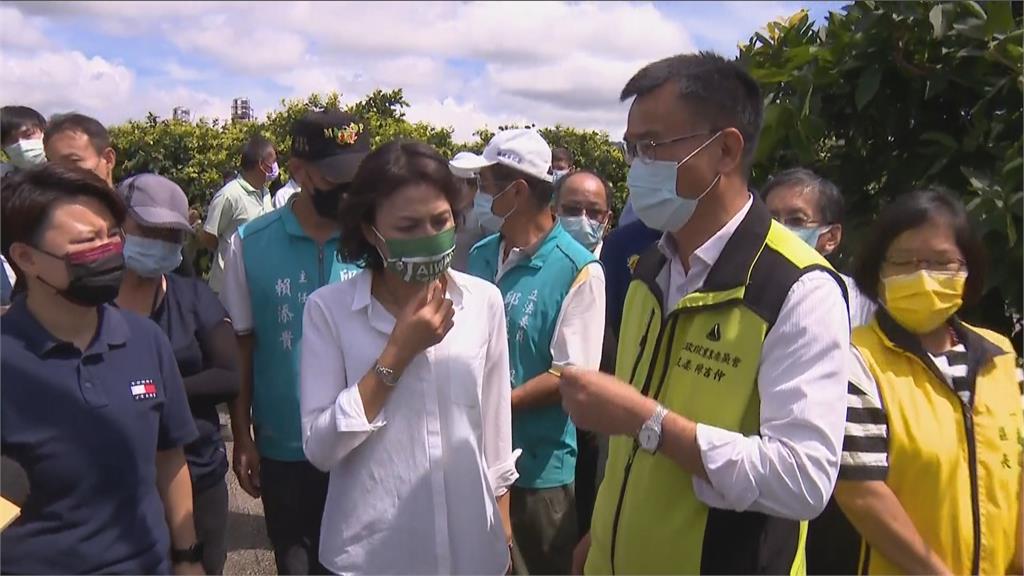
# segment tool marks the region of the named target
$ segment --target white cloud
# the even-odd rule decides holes
[[[6,50],[15,49],[44,49],[49,47],[50,43],[35,18],[27,18],[15,8],[8,6],[0,6],[0,46]]]
[[[65,52],[49,51],[22,55],[7,53],[0,54],[0,91],[5,102],[16,101],[30,103],[43,109],[62,110],[74,109],[94,113],[109,108],[112,102],[124,102],[133,91],[134,73],[127,68],[98,57],[89,58],[77,51]]]
[[[132,118],[139,119],[152,112],[162,117],[169,117],[175,106],[182,105],[191,110],[194,116],[227,117],[230,104],[228,100],[190,89],[181,85],[139,86],[135,74],[123,65],[111,62],[99,57],[87,57],[78,51],[49,51],[35,54],[20,54],[3,53],[0,57],[0,101],[31,105],[45,115],[76,111],[95,117],[105,124],[113,124]]]
[[[338,90],[349,103],[374,90],[402,88],[411,104],[407,118],[454,127],[458,139],[469,139],[476,128],[511,123],[562,124],[607,130],[616,139],[623,130],[628,106],[617,101],[622,86],[642,65],[662,57],[697,49],[692,34],[733,46],[774,16],[791,14],[796,8],[788,2],[722,3],[711,20],[671,18],[653,2],[328,2],[296,1],[245,4],[225,2],[6,2],[0,6],[0,42],[38,49],[44,39],[42,25],[65,26],[73,40],[64,52],[52,47],[46,57],[3,53],[0,91],[15,99],[51,110],[81,109],[111,123],[151,111],[166,117],[176,104],[190,108],[194,115],[227,116],[231,96],[248,95],[261,115],[281,99]],[[152,46],[171,50],[154,75],[144,76],[129,53],[122,64],[82,53],[73,41],[75,27],[87,24],[102,35],[155,40]],[[19,29],[16,35],[7,33],[8,21]]]

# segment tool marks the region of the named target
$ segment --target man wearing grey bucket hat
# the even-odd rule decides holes
[[[146,316],[162,328],[173,348],[176,362],[184,384],[199,437],[184,448],[192,483],[193,514],[198,545],[177,555],[189,562],[202,563],[206,574],[220,574],[225,561],[228,495],[225,479],[228,468],[225,446],[221,436],[217,404],[230,401],[237,393],[239,385],[238,350],[226,312],[211,289],[199,279],[182,277],[171,273],[181,262],[183,241],[193,232],[188,220],[189,205],[185,194],[177,184],[162,176],[147,173],[131,177],[117,186],[129,211],[124,226],[124,248],[125,270],[116,303],[120,307]]]

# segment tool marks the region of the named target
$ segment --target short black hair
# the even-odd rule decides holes
[[[101,154],[107,149],[111,147],[111,139],[108,131],[104,125],[94,118],[75,112],[57,115],[52,118],[44,133],[44,145],[50,141],[56,135],[67,132],[78,132],[84,134],[89,140],[97,154]]]
[[[572,166],[574,162],[574,155],[568,148],[562,147],[557,147],[552,150],[552,163],[559,160],[564,161],[570,166]]]
[[[677,87],[681,100],[694,108],[694,112],[707,119],[712,129],[719,130],[731,127],[736,128],[742,134],[744,141],[743,159],[745,169],[749,169],[752,163],[762,123],[762,102],[761,91],[757,83],[747,71],[736,60],[728,60],[713,52],[702,51],[695,54],[679,54],[646,65],[631,78],[622,90],[619,100],[624,101],[634,96],[640,97],[650,93],[668,82],[673,82]]]
[[[530,195],[538,207],[549,206],[552,200],[554,191],[554,184],[533,175],[503,164],[498,163],[484,168],[484,170],[489,170],[493,176],[494,180],[498,183],[508,185],[518,180],[523,180],[527,185],[530,191]]]
[[[965,260],[968,273],[963,296],[964,305],[968,306],[977,302],[983,294],[987,268],[986,253],[983,244],[972,228],[963,204],[946,190],[934,188],[919,190],[899,196],[882,210],[871,232],[860,247],[855,263],[853,276],[859,289],[872,300],[879,301],[879,289],[881,269],[891,243],[904,232],[916,228],[937,217],[948,221],[953,230],[957,245]]]
[[[0,190],[0,249],[20,277],[20,271],[10,256],[10,248],[15,242],[36,246],[49,223],[53,208],[58,202],[83,196],[96,199],[109,209],[119,227],[124,223],[126,208],[121,195],[116,192],[102,179],[91,171],[66,163],[47,163],[40,166],[18,171],[3,178]]]
[[[613,197],[611,184],[605,178],[593,171],[588,169],[578,169],[559,179],[554,186],[554,200],[557,205],[562,191],[570,179],[578,175],[583,174],[589,175],[597,179],[601,182],[605,193],[607,206],[610,211],[612,208],[612,201]]]
[[[366,239],[363,232],[363,225],[374,225],[377,207],[381,202],[403,187],[413,183],[427,184],[435,187],[442,192],[450,204],[455,222],[459,221],[458,203],[461,191],[460,184],[450,170],[448,162],[435,148],[422,142],[398,139],[385,143],[367,155],[361,162],[357,171],[342,198],[338,216],[340,235],[338,251],[344,261],[359,264],[368,269],[378,271],[384,269],[384,263],[375,245]]]
[[[796,186],[815,191],[817,195],[818,210],[823,223],[831,225],[842,223],[845,211],[845,205],[844,200],[837,186],[829,180],[805,168],[798,167],[785,170],[772,176],[761,190],[761,196],[764,200],[768,199],[770,193],[775,190],[792,186]]]
[[[37,127],[41,130],[45,130],[47,124],[45,118],[37,111],[29,107],[14,105],[0,107],[0,142],[5,143],[16,139],[18,133],[25,128],[30,127]]]
[[[240,156],[240,166],[241,170],[246,171],[255,169],[269,150],[273,149],[273,144],[266,138],[259,134],[253,134],[243,147]]]

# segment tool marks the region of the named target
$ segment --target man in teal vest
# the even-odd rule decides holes
[[[521,450],[517,465],[519,477],[511,491],[510,509],[517,563],[516,570],[536,574],[566,574],[570,569],[573,548],[578,539],[574,490],[577,449],[575,428],[560,404],[557,369],[566,363],[594,369],[599,365],[604,323],[604,273],[597,259],[556,222],[550,207],[552,198],[551,149],[535,130],[517,129],[498,133],[483,152],[480,179],[481,192],[492,213],[503,221],[499,233],[481,241],[470,251],[469,273],[495,283],[504,295],[510,352],[514,448]]]
[[[285,206],[243,225],[230,241],[221,298],[232,319],[242,353],[242,387],[230,411],[234,441],[233,468],[244,491],[263,501],[268,534],[275,553],[278,574],[324,573],[318,558],[320,522],[328,488],[328,476],[313,467],[304,457],[299,402],[299,367],[303,310],[308,298],[317,288],[352,277],[359,269],[336,258],[339,201],[370,148],[370,135],[356,118],[338,111],[309,112],[293,123],[290,172],[302,188]]]
[[[837,476],[845,422],[849,323],[842,281],[819,254],[771,217],[763,203],[748,192],[747,180],[761,124],[762,102],[758,85],[739,64],[708,52],[674,56],[645,66],[624,86],[622,100],[633,98],[624,137],[631,166],[627,180],[633,205],[643,223],[665,234],[637,263],[627,295],[619,336],[615,376],[572,368],[563,371],[560,386],[563,403],[578,426],[611,436],[608,461],[588,537],[582,540],[574,560],[587,574],[730,573],[803,573],[805,521],[818,515],[828,502]]]

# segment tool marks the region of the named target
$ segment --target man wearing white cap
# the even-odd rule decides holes
[[[457,228],[455,252],[451,266],[455,270],[466,271],[470,252],[473,246],[483,238],[497,232],[501,222],[490,210],[490,203],[484,200],[485,194],[479,194],[479,170],[488,164],[481,156],[468,152],[458,152],[449,163],[450,170],[463,185],[463,192],[458,205],[459,219]]]
[[[532,574],[564,574],[570,571],[572,551],[577,538],[574,486],[577,449],[575,428],[562,408],[557,375],[563,365],[598,367],[604,330],[605,284],[603,269],[593,254],[572,238],[555,219],[550,207],[552,197],[551,148],[535,130],[519,129],[497,133],[477,160],[481,162],[479,199],[500,222],[500,232],[478,243],[470,252],[469,273],[495,283],[504,294],[510,352],[514,448],[523,450],[516,466],[520,475],[511,491],[510,509],[514,541],[525,566],[515,566]]]

